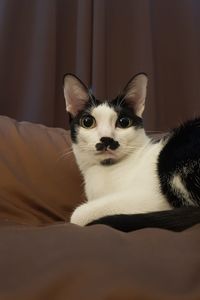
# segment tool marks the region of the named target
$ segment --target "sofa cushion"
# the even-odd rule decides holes
[[[76,205],[83,200],[82,179],[71,152],[71,148],[69,132],[59,128],[49,128],[45,126],[26,122],[18,122],[10,118],[4,116],[0,116],[0,219],[15,222],[19,224],[24,224],[35,225],[69,220],[69,216]]]
[[[60,224],[39,227],[31,226],[0,226],[1,239],[0,274],[0,299],[9,300],[87,300],[196,300],[200,299],[200,224],[181,233],[176,233],[159,229],[144,229],[128,233],[124,233],[102,225],[96,225],[89,227],[81,227],[71,224]]]
[[[84,299],[137,300],[198,300],[200,293],[200,225],[195,226],[180,233],[175,233],[167,230],[146,228],[128,233],[121,232],[104,225],[94,225],[90,227],[81,227],[71,224],[65,224],[75,206],[84,199],[81,178],[72,154],[64,155],[70,151],[70,142],[69,133],[63,129],[51,128],[26,122],[18,122],[6,117],[0,117],[0,234],[1,238],[0,273],[0,299],[13,300],[73,299],[78,300]],[[45,226],[30,226],[43,224]]]

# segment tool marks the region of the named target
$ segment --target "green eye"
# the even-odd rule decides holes
[[[90,129],[95,127],[96,126],[96,122],[94,118],[92,116],[88,115],[84,116],[80,119],[80,124],[83,128]]]
[[[124,128],[124,129],[129,127],[132,126],[132,122],[131,118],[127,117],[120,117],[117,121],[116,126],[120,128]]]

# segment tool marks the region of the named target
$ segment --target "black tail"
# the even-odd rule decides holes
[[[144,228],[158,228],[170,230],[175,231],[182,231],[196,224],[200,223],[200,208],[194,207],[178,208],[172,210],[141,214],[123,215],[124,214],[103,217],[88,224],[87,226],[98,224],[103,224],[122,231],[125,232],[129,232]]]

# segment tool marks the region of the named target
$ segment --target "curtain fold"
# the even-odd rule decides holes
[[[146,72],[149,76],[149,87],[145,115],[145,125],[148,130],[167,130],[184,120],[200,114],[199,100],[200,96],[200,60],[199,56],[200,46],[200,2],[196,0],[176,0],[172,1],[164,0],[75,0],[19,0],[0,0],[0,113],[21,120],[42,123],[49,126],[68,127],[62,88],[63,74],[67,72],[75,73],[90,87],[98,98],[110,98],[115,97],[133,75],[139,72]]]

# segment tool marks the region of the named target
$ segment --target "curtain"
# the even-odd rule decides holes
[[[200,114],[200,22],[200,0],[194,0],[78,0],[0,0],[0,114],[15,118],[43,124],[50,126],[68,128],[68,123],[65,108],[62,86],[63,74],[67,72],[72,72],[78,76],[90,87],[97,98],[112,98],[116,96],[132,76],[139,72],[146,72],[149,77],[149,86],[144,117],[146,129],[150,131],[165,131],[185,120]]]

